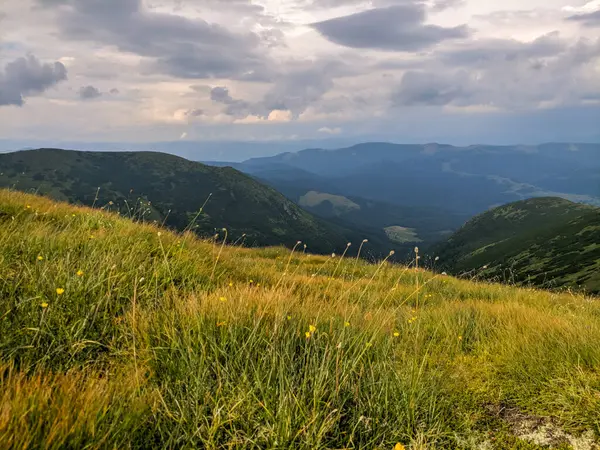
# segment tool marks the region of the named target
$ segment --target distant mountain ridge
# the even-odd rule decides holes
[[[335,150],[308,149],[295,153],[286,152],[272,157],[255,158],[231,165],[273,187],[312,213],[344,226],[367,226],[388,233],[392,230],[403,230],[402,239],[413,239],[425,248],[434,243],[444,240],[472,217],[497,206],[530,198],[547,197],[558,197],[577,202],[600,206],[600,144],[553,143],[538,145],[516,145],[510,146],[474,145],[463,147],[434,143],[421,145],[413,144],[408,145],[375,142],[361,144]],[[344,209],[339,206],[350,202],[359,208]],[[229,163],[219,162],[214,164],[225,167]]]
[[[282,245],[293,246],[298,240],[306,243],[312,252],[327,253],[345,248],[347,242],[361,240],[366,236],[358,231],[327,223],[311,215],[273,189],[234,169],[212,167],[168,154],[148,152],[86,152],[55,149],[40,149],[0,154],[0,187],[13,188],[23,191],[44,194],[59,200],[103,207],[126,214],[134,214],[182,230],[194,223],[193,231],[210,236],[226,227],[230,241],[243,242],[248,245]],[[390,241],[382,234],[379,239],[374,235],[372,247],[382,252],[388,252]],[[206,202],[202,215],[197,213]]]
[[[432,249],[440,259],[440,267],[454,274],[520,284],[529,284],[540,287],[553,288],[565,287],[579,289],[596,294],[600,294],[600,208],[573,203],[560,198],[535,198],[502,206],[475,217],[445,242]]]
[[[292,170],[299,170],[330,186],[331,194],[357,197],[406,206],[440,207],[469,215],[477,214],[497,205],[533,197],[554,196],[585,203],[600,205],[600,144],[566,144],[555,143],[532,146],[519,145],[511,146],[474,145],[466,147],[457,147],[441,144],[409,145],[382,143],[363,143],[351,147],[334,150],[309,149],[294,153],[285,153],[272,157],[250,159],[236,166],[242,171],[270,181],[277,177],[276,172],[292,174]],[[288,184],[300,175],[288,176]]]

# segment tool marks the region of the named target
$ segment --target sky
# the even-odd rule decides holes
[[[168,142],[322,142],[384,140],[397,142],[498,143],[539,143],[549,141],[600,142],[600,0],[89,0],[0,0],[0,139],[12,142],[119,142],[123,143]]]

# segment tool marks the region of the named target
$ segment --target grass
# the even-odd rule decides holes
[[[459,280],[383,262],[375,266],[352,258],[314,256],[281,248],[245,249],[197,239],[193,234],[175,234],[148,224],[137,224],[106,212],[76,207],[10,191],[0,192],[0,447],[25,449],[100,448],[391,448],[398,443],[412,449],[449,448],[548,448],[520,436],[514,416],[552,425],[573,436],[600,436],[600,305],[592,298]],[[565,441],[552,448],[574,448]]]

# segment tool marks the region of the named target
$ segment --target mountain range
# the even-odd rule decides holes
[[[600,199],[600,144],[550,144],[534,147],[471,146],[463,148],[441,145],[402,145],[373,143],[337,150],[308,150],[238,163],[215,163],[211,166],[167,154],[152,152],[89,152],[43,149],[0,154],[0,186],[49,196],[61,200],[108,209],[139,220],[164,224],[179,231],[191,230],[203,236],[226,235],[229,243],[257,246],[285,245],[291,249],[300,240],[314,253],[345,252],[348,242],[354,243],[348,254],[354,256],[360,242],[370,240],[362,255],[377,259],[396,249],[395,261],[406,261],[414,256],[413,249],[418,245],[431,258],[439,256],[436,269],[463,276],[547,287],[569,287],[600,293],[600,256],[597,244],[600,240]]]

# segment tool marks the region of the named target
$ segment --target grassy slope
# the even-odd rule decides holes
[[[41,149],[0,155],[0,187],[13,187],[22,191],[34,191],[57,199],[89,205],[94,204],[148,220],[165,221],[167,225],[182,231],[190,224],[208,197],[212,195],[202,214],[195,221],[195,231],[210,236],[227,226],[231,240],[239,239],[246,233],[245,242],[250,245],[293,245],[300,239],[316,253],[330,252],[332,248],[343,248],[354,233],[339,226],[327,224],[304,211],[276,191],[231,168],[215,168],[164,153],[136,152],[81,152],[52,149]]]
[[[294,254],[282,248],[255,250],[221,246],[147,225],[139,225],[105,212],[55,203],[47,199],[0,189],[0,448],[370,448],[390,448],[399,441],[412,449],[435,448],[509,448],[536,449],[542,447],[515,437],[517,428],[527,422],[552,424],[579,436],[587,431],[600,435],[600,304],[582,297],[463,281],[385,264],[375,265],[336,258]]]
[[[556,198],[539,198],[519,202],[496,208],[473,219],[436,250],[442,260],[453,273],[475,272],[484,277],[548,287],[580,287],[592,293],[600,293],[600,208],[582,205]],[[487,264],[487,269],[481,270]]]

